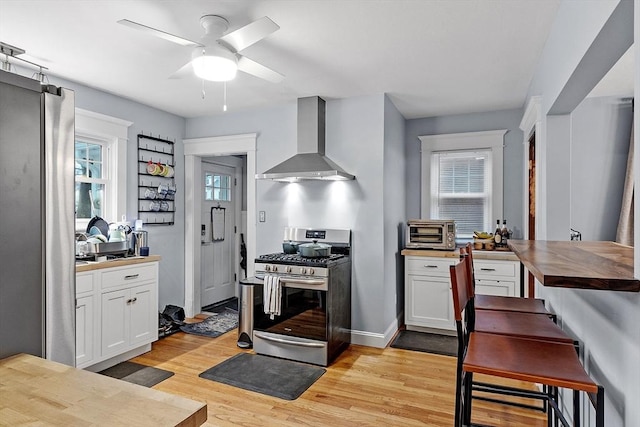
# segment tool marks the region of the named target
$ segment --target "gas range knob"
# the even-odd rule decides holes
[[[312,268],[309,269],[309,274],[312,275],[315,273],[314,269]]]
[[[269,265],[265,265],[265,271],[271,271],[271,266]]]
[[[274,272],[277,272],[278,270],[278,268],[275,264],[272,268],[273,273]]]
[[[292,270],[291,266],[286,266],[285,269],[286,273],[291,273],[292,271]]]
[[[302,267],[300,271],[302,273],[300,274],[305,274],[307,273],[307,269],[304,267]]]

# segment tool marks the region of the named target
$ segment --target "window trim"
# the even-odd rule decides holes
[[[489,218],[503,218],[503,159],[504,139],[507,129],[498,130],[418,136],[421,143],[421,218],[429,218],[431,210],[431,156],[432,152],[444,151],[490,149],[492,160],[492,200]]]
[[[75,107],[75,140],[97,140],[105,143],[107,151],[107,178],[113,183],[108,195],[110,202],[107,211],[103,212],[104,219],[108,221],[119,221],[122,215],[126,215],[127,183],[127,156],[128,128],[134,123],[125,120]],[[89,221],[84,219],[76,219],[76,229],[84,232]]]

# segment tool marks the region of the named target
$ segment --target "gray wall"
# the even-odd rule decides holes
[[[586,98],[571,114],[571,160],[570,164],[571,194],[570,200],[571,220],[571,227],[582,232],[582,240],[611,241],[615,240],[625,178],[632,121],[632,109],[631,102],[617,97]]]
[[[137,194],[138,172],[137,153],[137,134],[142,133],[176,141],[175,148],[176,173],[175,178],[177,186],[175,224],[171,226],[150,225],[145,227],[149,234],[150,253],[162,256],[159,272],[159,311],[167,304],[184,306],[184,153],[182,141],[185,123],[184,119],[166,112],[73,82],[50,77],[51,83],[74,90],[76,107],[133,122],[128,131],[127,166],[127,198],[126,215],[128,220],[134,220],[137,216],[138,203]],[[105,218],[108,222],[119,221],[121,218]]]
[[[554,143],[569,146],[557,148],[556,153],[569,152],[557,161],[540,165],[541,181],[549,181],[541,186],[540,203],[547,208],[543,224],[564,223],[569,213],[562,209],[553,210],[554,198],[545,192],[556,183],[563,185],[562,191],[570,200],[571,224],[581,228],[584,236],[611,239],[610,230],[597,222],[606,217],[606,222],[617,221],[619,205],[616,200],[621,192],[619,169],[623,169],[624,134],[629,127],[623,111],[601,99],[588,100],[581,105],[576,105],[571,115],[547,116],[554,105],[569,106],[572,96],[564,99],[565,87],[573,88],[582,82],[579,92],[588,93],[594,85],[593,74],[602,73],[602,64],[611,62],[608,54],[611,50],[624,51],[628,49],[628,35],[632,30],[627,22],[633,3],[624,0],[601,2],[562,2],[527,96],[542,96],[541,141],[542,159],[548,158],[556,147],[544,147]],[[605,388],[605,425],[609,427],[640,426],[640,326],[640,293],[549,288],[537,286],[537,296],[544,298],[559,317],[562,327],[581,342],[583,363],[588,373]],[[583,400],[585,425],[595,425],[589,402]],[[585,194],[596,199],[594,205],[586,206]],[[604,200],[611,200],[611,206],[602,207]],[[607,43],[602,43],[602,37],[607,38]],[[571,173],[566,172],[571,164]]]
[[[398,325],[394,321],[398,315],[403,313],[404,305],[404,258],[400,253],[404,246],[404,225],[407,221],[405,202],[407,197],[406,188],[405,129],[405,119],[386,95],[385,97],[384,118],[384,164],[383,168],[384,190],[383,210],[384,214],[384,274],[384,318],[383,325]],[[389,333],[396,333],[395,329]],[[404,323],[403,316],[400,320]]]
[[[406,120],[407,193],[407,216],[413,218],[420,218],[421,170],[421,160],[419,136],[427,135],[508,129],[505,137],[503,173],[504,179],[504,217],[508,222],[509,226],[514,232],[514,238],[523,238],[523,132],[518,128],[523,115],[523,109],[514,109],[497,111]]]

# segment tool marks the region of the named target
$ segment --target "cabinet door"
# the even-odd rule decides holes
[[[455,324],[453,320],[453,316],[452,297],[449,278],[445,277],[417,275],[408,274],[406,286],[407,297],[405,310],[406,314],[405,322],[409,325],[451,330],[455,329]]]
[[[90,295],[76,299],[76,367],[80,367],[89,363],[94,357],[94,348],[93,343],[95,315],[95,311],[93,305],[93,295]]]
[[[129,306],[127,302],[130,298],[130,289],[103,293],[101,297],[101,355],[105,356],[117,354],[127,349],[129,338],[130,313]]]
[[[129,308],[130,310],[130,344],[133,345],[151,342],[157,339],[158,327],[158,320],[157,307],[155,295],[155,287],[152,285],[145,285],[136,287],[131,289]]]

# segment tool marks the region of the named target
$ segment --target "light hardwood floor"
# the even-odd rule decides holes
[[[296,400],[287,401],[200,378],[200,373],[242,351],[236,345],[237,329],[216,338],[208,338],[179,332],[155,342],[152,351],[134,359],[135,362],[171,371],[176,374],[155,386],[156,389],[206,402],[208,406],[207,426],[453,426],[455,374],[455,358],[392,348],[382,349],[352,345],[333,362],[324,375]],[[496,426],[546,426],[546,420],[541,412],[488,403],[474,402],[474,422]]]

